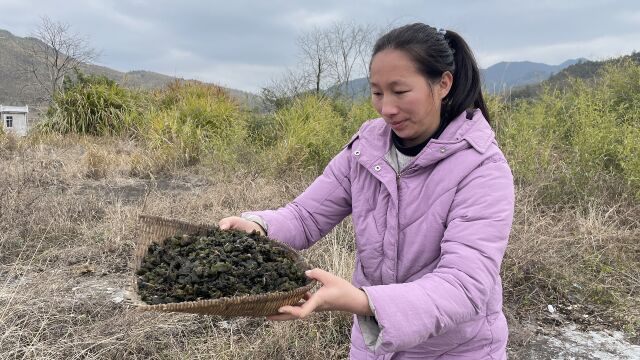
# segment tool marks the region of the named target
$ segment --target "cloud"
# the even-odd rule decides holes
[[[194,53],[188,50],[186,50],[175,48],[171,48],[173,49],[169,49],[167,55],[164,60],[169,62],[174,61],[197,60],[195,59],[200,60]]]
[[[307,30],[313,28],[321,28],[329,26],[333,23],[338,22],[344,19],[344,17],[342,13],[338,11],[329,11],[317,12],[304,9],[297,9],[297,10],[289,12],[279,17],[279,20],[291,27],[300,30]]]
[[[148,0],[75,0],[57,1],[35,0],[0,0],[0,13],[21,15],[0,17],[0,27],[20,36],[26,36],[38,26],[40,14],[47,14],[52,20],[70,23],[73,32],[88,37],[93,47],[102,53],[101,64],[123,71],[142,69],[221,83],[233,87],[256,90],[281,73],[284,68],[296,66],[296,36],[315,27],[326,27],[337,21],[354,21],[360,24],[375,24],[384,27],[391,23],[395,26],[417,21],[458,31],[468,41],[483,67],[499,61],[529,60],[550,63],[559,63],[570,58],[583,57],[597,59],[631,53],[635,44],[639,44],[640,4],[637,0],[545,0],[513,3],[507,0],[474,1],[464,0],[449,4],[441,3],[437,6],[421,0],[328,0],[320,2],[285,0],[269,2],[254,0],[215,2],[200,0],[184,0],[180,3]]]
[[[139,31],[148,31],[154,28],[152,23],[139,16],[131,16],[123,13],[117,10],[112,1],[96,0],[92,0],[86,3],[97,13],[111,20],[118,25],[122,26],[130,30]],[[141,4],[139,1],[137,4]]]
[[[640,11],[626,11],[628,12],[623,12],[619,14],[619,18],[622,22],[629,23],[633,25],[640,25]]]

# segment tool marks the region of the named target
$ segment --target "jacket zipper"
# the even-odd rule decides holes
[[[400,238],[400,181],[402,174],[402,169],[397,175],[397,182],[396,180],[397,188],[398,207],[397,226],[397,239],[396,248],[395,265],[394,282],[397,282],[399,265],[398,264],[398,253]]]
[[[398,252],[401,233],[400,228],[400,180],[402,176],[406,174],[405,170],[409,170],[409,167],[406,167],[400,171],[396,173],[396,188],[398,201],[397,208],[397,238],[395,260],[395,264],[394,282],[397,282],[398,274],[398,266],[399,268],[398,260]]]
[[[397,282],[399,265],[398,264],[398,253],[400,238],[400,180],[402,176],[403,172],[402,170],[396,173],[396,184],[397,200],[398,198],[397,205],[397,214],[396,218],[397,224],[396,223],[397,229],[397,236],[395,252],[396,252],[395,256],[394,273],[394,282]]]

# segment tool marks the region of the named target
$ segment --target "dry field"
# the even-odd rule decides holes
[[[347,358],[351,317],[342,313],[322,313],[304,321],[279,323],[243,318],[235,320],[177,314],[140,313],[127,305],[128,262],[135,243],[136,217],[143,213],[213,224],[223,217],[238,214],[243,210],[279,207],[300,193],[312,178],[273,179],[262,177],[250,169],[233,174],[220,172],[210,164],[168,171],[157,171],[159,160],[127,140],[66,137],[21,141],[6,137],[0,143],[0,359],[334,359]],[[512,358],[525,358],[523,350],[536,334],[571,322],[585,328],[608,328],[625,330],[629,340],[637,342],[640,329],[640,305],[637,300],[640,289],[640,211],[633,201],[609,204],[595,198],[592,204],[571,208],[541,208],[536,201],[536,187],[518,189],[517,213],[503,271],[505,286],[505,305],[512,332],[510,347]],[[347,219],[305,255],[327,270],[349,279],[352,270],[354,248],[351,222]],[[558,310],[552,314],[547,310],[550,303]]]

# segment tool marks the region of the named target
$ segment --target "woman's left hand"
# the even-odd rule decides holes
[[[308,277],[319,281],[323,286],[313,294],[309,293],[305,294],[304,299],[300,304],[293,306],[284,306],[279,309],[280,314],[268,316],[267,319],[276,321],[301,319],[316,311],[345,311],[361,315],[373,315],[369,306],[368,297],[364,291],[355,287],[349,282],[343,279],[321,269],[316,268],[305,272]]]

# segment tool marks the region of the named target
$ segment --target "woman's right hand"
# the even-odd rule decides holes
[[[266,235],[261,226],[254,222],[235,216],[234,216],[221,219],[218,224],[219,227],[224,230],[233,229],[241,230],[251,234],[252,231],[256,231],[260,234],[264,236]]]

